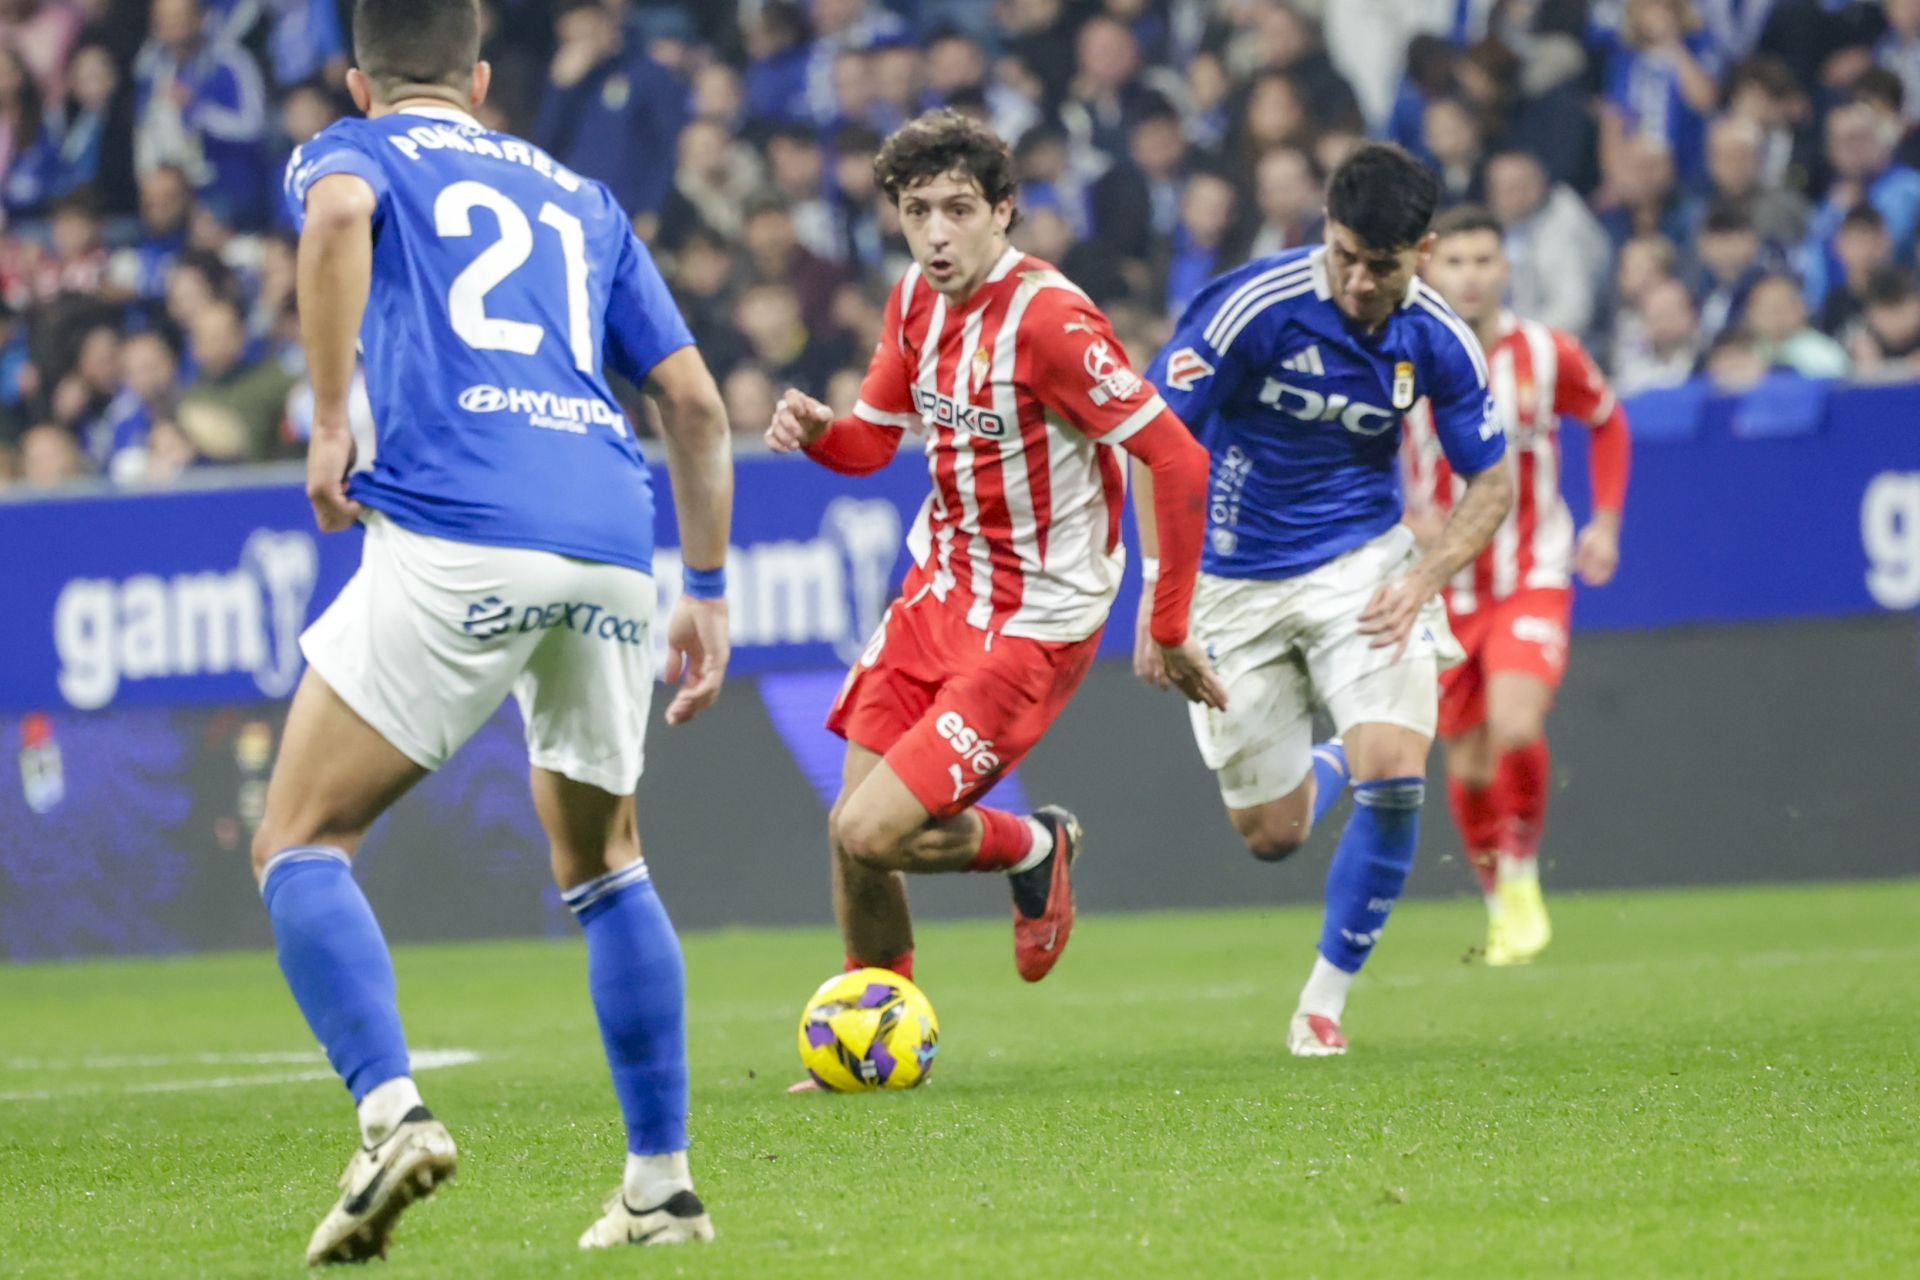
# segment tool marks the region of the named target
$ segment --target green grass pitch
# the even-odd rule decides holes
[[[463,1148],[460,1180],[404,1219],[383,1276],[646,1275],[709,1277],[1131,1276],[1884,1276],[1920,1274],[1920,932],[1920,882],[1552,899],[1558,942],[1533,969],[1489,970],[1462,960],[1481,927],[1475,902],[1406,904],[1353,997],[1348,1059],[1298,1062],[1284,1054],[1284,1029],[1318,923],[1306,910],[1086,918],[1056,975],[1029,989],[1013,973],[1005,923],[923,928],[920,977],[943,1018],[943,1046],[931,1086],[908,1095],[789,1097],[798,1009],[837,957],[827,930],[705,934],[688,939],[696,1176],[722,1236],[713,1247],[582,1255],[572,1245],[616,1179],[623,1145],[586,997],[581,946],[539,942],[401,949],[401,998],[415,1048],[474,1050],[479,1061],[421,1073],[422,1088]],[[292,1276],[354,1138],[346,1095],[305,1054],[313,1048],[267,954],[0,970],[0,1275],[34,1277]]]

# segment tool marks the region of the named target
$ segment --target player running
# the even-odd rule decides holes
[[[1205,453],[1156,393],[1131,371],[1103,313],[1058,270],[1009,246],[1016,183],[1007,146],[989,130],[955,111],[931,111],[887,138],[874,163],[879,184],[896,206],[915,262],[889,295],[884,328],[852,415],[836,420],[825,404],[788,390],[766,435],[775,451],[800,451],[839,473],[871,474],[892,459],[906,430],[922,433],[933,488],[908,539],[915,564],[831,712],[828,728],[848,740],[842,789],[830,817],[835,906],[850,967],[877,965],[911,976],[914,944],[901,872],[996,871],[1011,878],[1017,971],[1029,982],[1045,977],[1066,947],[1075,916],[1069,870],[1084,841],[1078,820],[1056,806],[1023,817],[975,803],[1041,737],[1085,676],[1122,575],[1123,448],[1158,480],[1165,566],[1151,609],[1151,637],[1172,681],[1189,697],[1223,707],[1224,694],[1186,623],[1202,534]]]
[[[1517,468],[1517,503],[1480,556],[1451,580],[1445,595],[1452,627],[1469,657],[1442,677],[1439,731],[1445,743],[1451,808],[1487,902],[1489,921],[1485,958],[1491,966],[1529,963],[1551,940],[1535,857],[1547,806],[1551,770],[1544,721],[1566,668],[1574,570],[1590,586],[1603,586],[1615,574],[1631,444],[1625,414],[1579,340],[1502,309],[1509,268],[1499,225],[1486,211],[1463,206],[1437,220],[1437,244],[1424,276],[1469,325],[1490,363],[1493,400]],[[1411,524],[1429,538],[1454,506],[1462,489],[1446,457],[1428,404],[1408,414],[1405,450]],[[1560,492],[1558,424],[1566,416],[1591,428],[1590,463],[1593,517],[1575,538],[1572,514]]]
[[[1483,548],[1511,504],[1513,484],[1489,398],[1484,360],[1473,334],[1416,275],[1434,243],[1428,229],[1438,195],[1434,177],[1403,150],[1375,143],[1356,151],[1329,180],[1325,245],[1263,258],[1213,281],[1196,297],[1148,373],[1177,414],[1193,425],[1212,455],[1207,544],[1192,620],[1228,691],[1229,706],[1191,709],[1202,758],[1215,773],[1232,823],[1255,856],[1274,861],[1295,851],[1351,778],[1357,803],[1328,868],[1320,951],[1289,1026],[1288,1049],[1301,1057],[1345,1053],[1341,1021],[1353,978],[1375,945],[1413,862],[1427,756],[1437,720],[1437,669],[1459,656],[1436,593]],[[1440,443],[1464,489],[1434,547],[1419,555],[1404,524],[1396,463],[1401,415],[1423,396],[1431,398]],[[1328,710],[1341,738],[1315,749],[1310,737],[1315,702]],[[1156,546],[1154,517],[1138,511],[1148,555]],[[1135,662],[1152,681],[1160,677],[1152,655],[1137,653]]]
[[[358,0],[349,90],[368,118],[338,122],[292,155],[285,187],[300,232],[297,299],[315,399],[307,490],[323,532],[366,525],[361,567],[301,642],[310,666],[293,700],[252,858],[292,995],[357,1104],[362,1143],[340,1180],[342,1195],[311,1237],[309,1263],[354,1262],[384,1253],[398,1214],[455,1172],[456,1147],[411,1080],[388,947],[348,864],[370,824],[427,772],[444,762],[513,693],[525,722],[534,804],[549,839],[553,874],[586,935],[589,986],[629,1139],[623,1182],[580,1246],[711,1240],[714,1230],[688,1176],[684,987],[680,947],[642,861],[634,803],[654,673],[653,509],[646,463],[606,381],[608,369],[648,387],[660,407],[688,573],[667,629],[669,678],[686,677],[666,719],[684,724],[718,697],[729,654],[723,574],[733,486],[726,418],[714,384],[652,261],[610,193],[523,141],[485,129],[472,118],[489,88],[475,0]],[[379,446],[371,470],[356,471],[347,418],[357,339],[364,349]]]

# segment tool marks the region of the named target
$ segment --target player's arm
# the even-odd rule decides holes
[[[1573,566],[1584,583],[1594,587],[1606,585],[1617,571],[1622,514],[1630,469],[1631,435],[1623,408],[1582,344],[1567,334],[1555,333],[1560,375],[1556,383],[1555,412],[1585,424],[1590,430],[1589,468],[1592,515],[1576,541]]]
[[[373,225],[378,195],[366,179],[352,172],[334,172],[313,181],[302,194],[304,217],[297,252],[297,297],[301,337],[315,400],[307,463],[307,492],[322,532],[335,532],[352,526],[362,514],[362,506],[347,496],[345,480],[354,460],[354,446],[349,424],[349,400],[357,359],[358,337],[371,286]]]
[[[1488,393],[1484,363],[1476,342],[1470,349],[1449,335],[1449,349],[1429,359],[1433,387],[1429,397],[1436,432],[1455,475],[1465,478],[1465,488],[1435,540],[1407,574],[1379,587],[1360,616],[1359,632],[1372,638],[1372,646],[1404,650],[1421,608],[1486,546],[1513,505],[1514,480],[1505,459],[1505,440]]]
[[[1200,644],[1189,636],[1189,615],[1204,533],[1204,504],[1208,475],[1208,455],[1151,384],[1134,375],[1103,314],[1081,298],[1067,305],[1030,308],[1025,330],[1036,336],[1028,382],[1032,391],[1049,409],[1094,441],[1124,449],[1147,484],[1148,498],[1135,500],[1150,558],[1157,560],[1157,575],[1149,590],[1147,629],[1167,680],[1191,700],[1224,710],[1227,694]]]
[[[897,284],[888,297],[883,318],[883,330],[870,361],[853,413],[836,420],[827,404],[792,388],[780,400],[764,437],[775,453],[800,452],[839,474],[868,475],[887,465],[896,454],[904,432],[919,424],[913,407],[910,369],[902,340],[903,288]]]
[[[607,366],[645,389],[658,406],[681,542],[683,568],[682,593],[668,621],[666,681],[682,685],[665,713],[669,725],[683,724],[717,701],[731,656],[725,573],[734,487],[730,431],[721,395],[650,255],[628,228],[609,295],[604,356]]]

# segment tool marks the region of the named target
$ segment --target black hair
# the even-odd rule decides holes
[[[1863,201],[1854,206],[1843,216],[1840,226],[1841,231],[1850,229],[1886,231],[1886,221],[1879,209],[1870,203]]]
[[[1370,249],[1385,251],[1405,249],[1417,243],[1428,230],[1439,200],[1439,184],[1431,171],[1398,145],[1374,142],[1362,145],[1338,166],[1330,178],[1326,206],[1329,219],[1350,229]]]
[[[832,149],[837,156],[844,157],[853,156],[870,157],[877,152],[883,140],[878,131],[867,125],[855,122],[842,126],[834,135]]]
[[[1896,266],[1887,266],[1875,270],[1869,277],[1864,290],[1863,301],[1866,306],[1894,306],[1907,302],[1915,296],[1916,288],[1912,275],[1904,268]]]
[[[384,95],[407,85],[434,86],[465,90],[479,56],[481,37],[477,0],[357,0],[353,16],[353,46],[358,67]]]
[[[1503,227],[1486,207],[1474,204],[1462,204],[1445,212],[1433,223],[1432,231],[1441,240],[1454,236],[1482,232],[1489,232],[1500,238],[1503,234]]]
[[[1860,73],[1848,87],[1848,98],[1855,102],[1885,102],[1896,112],[1902,111],[1905,101],[1904,85],[1900,76],[1886,67],[1876,65]]]
[[[1155,90],[1147,90],[1139,96],[1129,124],[1130,129],[1150,122],[1171,123],[1177,127],[1182,124],[1182,118],[1178,109],[1167,96]]]
[[[1017,187],[1011,155],[1005,142],[985,124],[957,110],[943,109],[926,112],[903,125],[886,139],[874,161],[876,183],[896,206],[907,189],[957,171],[976,181],[989,204],[996,205],[1015,195]]]

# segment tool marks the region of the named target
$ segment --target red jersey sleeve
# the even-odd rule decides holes
[[[1101,310],[1084,296],[1065,288],[1047,288],[1034,297],[1022,319],[1019,337],[1024,359],[1021,379],[1030,395],[1084,435],[1103,444],[1119,445],[1168,408],[1158,392],[1131,369],[1125,352]]]
[[[1576,419],[1593,429],[1589,453],[1590,483],[1594,507],[1618,512],[1623,506],[1630,466],[1630,434],[1623,410],[1594,361],[1577,339],[1557,331],[1552,334],[1559,363],[1554,409],[1560,415]]]
[[[1557,415],[1575,418],[1589,427],[1598,427],[1611,416],[1616,403],[1614,395],[1604,376],[1579,340],[1558,330],[1551,332],[1557,358],[1554,411]]]
[[[918,429],[921,425],[912,397],[912,371],[904,337],[905,280],[894,285],[884,309],[883,331],[871,358],[852,417],[870,424],[909,430]]]

